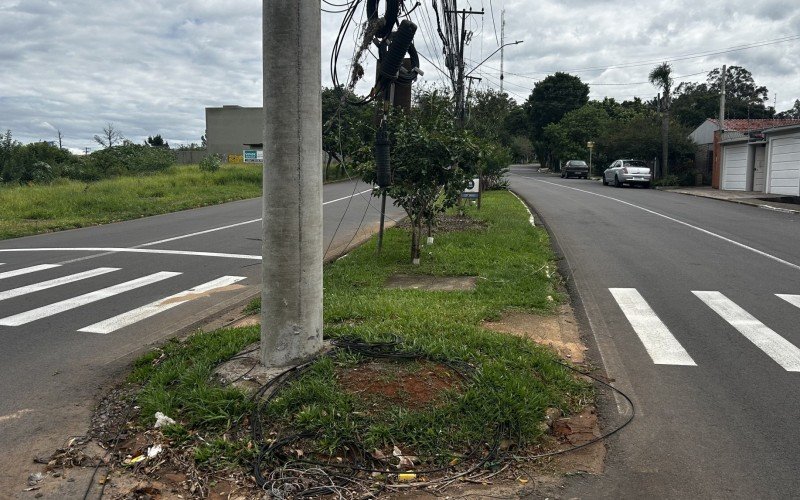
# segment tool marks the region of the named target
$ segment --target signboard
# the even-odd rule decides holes
[[[478,199],[480,194],[480,182],[479,178],[475,178],[468,182],[465,190],[462,192],[461,197],[465,199]]]
[[[243,161],[246,163],[263,163],[263,150],[247,149],[243,151]]]

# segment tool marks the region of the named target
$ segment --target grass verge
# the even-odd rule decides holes
[[[488,192],[480,212],[468,206],[467,214],[486,223],[484,228],[437,234],[435,244],[424,249],[421,267],[409,265],[409,233],[400,227],[386,231],[383,254],[377,256],[373,240],[325,268],[325,336],[330,339],[351,339],[374,342],[402,339],[402,349],[422,354],[416,361],[384,360],[379,363],[360,355],[343,352],[318,359],[303,376],[289,384],[263,409],[263,419],[270,436],[303,435],[303,440],[291,444],[305,455],[323,461],[345,456],[354,446],[372,453],[374,449],[390,457],[395,446],[429,465],[448,463],[488,448],[503,438],[521,447],[536,446],[542,437],[542,422],[547,408],[556,407],[569,414],[592,398],[592,388],[559,364],[553,352],[524,338],[505,335],[481,327],[483,320],[498,318],[504,310],[515,309],[551,315],[558,300],[551,277],[553,256],[546,231],[530,226],[525,208],[508,192]],[[152,425],[154,412],[162,411],[180,422],[168,431],[192,448],[199,465],[244,464],[253,457],[254,446],[249,434],[236,425],[244,422],[255,404],[239,391],[216,386],[210,380],[215,366],[258,338],[257,327],[197,334],[184,343],[172,342],[138,361],[131,379],[144,384],[138,400],[144,425]],[[479,277],[476,290],[467,292],[438,292],[384,288],[386,279],[395,273]],[[474,368],[466,382],[448,383],[448,368],[439,361],[464,361]],[[415,391],[433,380],[437,390],[421,403]]]
[[[133,219],[244,199],[259,197],[262,191],[262,173],[260,165],[240,164],[225,164],[217,172],[203,172],[195,165],[174,166],[164,172],[137,176],[125,176],[88,183],[61,179],[46,185],[0,185],[0,239],[5,239]],[[332,169],[328,182],[344,180],[340,171]]]

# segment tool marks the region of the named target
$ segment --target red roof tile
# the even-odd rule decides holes
[[[794,125],[800,125],[800,119],[726,119],[724,123],[725,130],[732,131],[746,132],[753,130],[762,130],[776,127]],[[719,123],[718,119],[713,119],[708,119],[716,125]]]

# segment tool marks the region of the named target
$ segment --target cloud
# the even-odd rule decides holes
[[[149,135],[160,134],[171,144],[198,142],[205,129],[204,107],[226,104],[257,106],[261,104],[261,3],[248,0],[142,0],[135,2],[116,0],[74,0],[66,3],[49,0],[0,1],[0,64],[0,130],[11,129],[19,141],[56,140],[54,128],[63,131],[65,146],[83,150],[108,121],[137,143]],[[466,50],[468,68],[474,66],[497,48],[502,6],[506,12],[506,40],[526,40],[523,44],[505,49],[505,89],[518,100],[525,100],[536,81],[556,70],[573,72],[591,85],[591,97],[650,98],[658,91],[646,82],[648,72],[656,62],[800,33],[800,4],[786,0],[729,0],[722,15],[717,4],[685,0],[645,0],[636,3],[617,0],[547,0],[535,3],[525,0],[470,1],[473,8],[486,8],[485,16],[469,16],[468,27],[474,34]],[[724,54],[672,61],[676,75],[702,73],[689,79],[704,81],[706,72],[723,64],[746,66],[756,81],[778,95],[778,110],[788,108],[800,95],[800,63],[795,54],[800,52],[798,40]],[[415,42],[423,57],[424,83],[448,84],[432,4],[426,0],[409,18],[420,26]],[[329,57],[343,14],[323,14],[323,83],[330,84]],[[483,78],[477,87],[499,87],[499,54],[495,55],[472,74]],[[350,27],[338,66],[340,74],[347,74],[360,12]],[[366,53],[367,75],[374,74],[374,58]],[[364,81],[357,90],[366,93],[372,82]],[[638,66],[625,65],[634,62],[646,62]]]

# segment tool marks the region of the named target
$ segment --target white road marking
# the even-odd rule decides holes
[[[800,372],[800,349],[789,342],[718,291],[692,291],[695,295],[754,344],[786,370],[792,372]]]
[[[522,178],[536,182],[548,184],[562,188],[573,190],[618,202],[643,211],[685,226],[752,252],[792,268],[796,270],[800,270],[800,265],[784,260],[778,257],[723,236],[702,228],[669,216],[641,206],[613,197],[577,188],[566,186],[551,182],[531,178],[517,174],[513,174]]]
[[[234,254],[224,253],[171,250],[161,249],[127,248],[102,247],[72,247],[68,248],[29,248],[7,249],[0,249],[0,253],[10,253],[17,252],[21,253],[34,252],[94,252],[127,253],[162,254],[208,257],[230,258],[235,259],[258,260],[262,259],[261,255]]]
[[[535,227],[535,220],[533,215],[530,209],[526,203],[515,193],[513,191],[509,191],[513,195],[521,202],[528,213],[529,215],[529,222],[531,226]]]
[[[23,409],[13,413],[1,416],[0,417],[0,423],[4,423],[11,420],[15,420],[20,418],[25,415],[33,412],[33,409]]]
[[[79,273],[50,280],[5,291],[0,292],[0,301],[36,292],[58,286],[74,282],[108,273],[119,270],[119,268],[112,268],[103,267]]]
[[[782,299],[799,308],[800,308],[800,295],[784,294],[777,294],[775,295]]]
[[[57,264],[43,264],[30,267],[18,269],[13,271],[8,271],[0,274],[0,279],[4,279],[17,276],[57,267],[61,267]]]
[[[178,272],[160,272],[153,274],[75,297],[0,319],[0,325],[9,326],[18,326],[61,313],[91,303],[131,290],[173,277],[182,274]]]
[[[93,333],[107,334],[145,319],[197,298],[201,295],[210,291],[228,286],[245,279],[245,277],[233,276],[225,276],[151,303],[80,329],[77,331]]]
[[[630,288],[608,288],[611,293],[642,342],[645,348],[655,364],[691,366],[697,365],[636,289]]]

